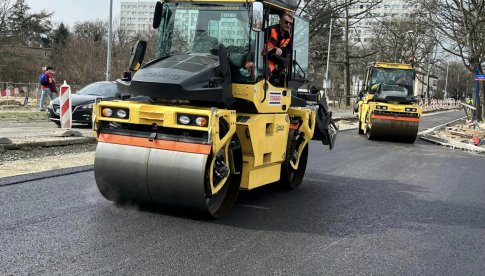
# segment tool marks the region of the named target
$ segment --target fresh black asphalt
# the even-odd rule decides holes
[[[59,173],[49,172],[41,177],[0,179],[0,275],[94,275],[274,275],[353,275],[357,274],[400,275],[482,275],[485,270],[485,213],[484,156],[457,151],[417,140],[415,144],[368,141],[355,130],[340,133],[335,147],[331,152],[315,141],[310,144],[310,157],[305,179],[298,191],[285,191],[272,186],[249,192],[241,192],[234,210],[225,218],[214,221],[199,219],[186,212],[161,209],[153,206],[118,206],[107,201],[98,193],[91,167]],[[424,117],[421,128],[432,127],[463,116],[462,111]]]

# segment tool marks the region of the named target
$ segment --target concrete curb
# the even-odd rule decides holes
[[[13,150],[26,148],[39,147],[51,147],[71,145],[77,144],[81,144],[94,142],[97,140],[93,137],[68,137],[60,139],[45,141],[33,141],[19,142],[17,143],[13,142],[8,144],[0,144],[0,151],[9,150]]]

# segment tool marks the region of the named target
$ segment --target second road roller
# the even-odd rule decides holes
[[[364,88],[360,95],[356,109],[359,117],[358,126],[358,130],[359,134],[365,134],[368,139],[374,140],[386,140],[413,143],[417,136],[422,110],[414,96],[414,89],[415,71],[412,64],[391,63],[383,62],[373,62],[367,67]]]
[[[152,27],[159,30],[156,42],[137,41],[131,53],[130,68],[116,84],[122,97],[118,100],[97,102],[93,112],[93,131],[98,141],[95,157],[94,174],[99,191],[108,200],[116,202],[136,201],[185,208],[218,219],[231,211],[240,190],[250,190],[273,183],[294,190],[301,184],[306,169],[310,139],[321,140],[323,144],[333,147],[338,128],[332,120],[324,95],[318,96],[318,108],[308,107],[306,101],[291,95],[304,83],[308,66],[309,22],[294,15],[291,33],[293,39],[288,56],[280,58],[285,70],[269,72],[270,49],[265,46],[269,34],[264,29],[278,22],[283,13],[293,14],[298,4],[292,0],[238,1],[189,1],[170,0],[156,3]],[[142,64],[150,44],[152,61]]]

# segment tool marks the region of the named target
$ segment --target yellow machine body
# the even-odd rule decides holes
[[[93,113],[93,132],[98,141],[94,169],[96,182],[101,194],[109,200],[117,202],[134,201],[176,206],[198,211],[215,218],[223,217],[233,206],[239,190],[250,190],[273,183],[291,189],[297,188],[302,181],[306,169],[309,142],[313,137],[320,118],[326,118],[318,129],[323,144],[332,146],[336,133],[336,126],[330,136],[328,128],[332,121],[326,105],[318,111],[306,106],[306,102],[294,99],[287,80],[273,84],[265,70],[264,59],[258,50],[251,55],[263,69],[255,68],[256,75],[253,79],[241,81],[233,74],[245,69],[243,65],[234,65],[235,61],[244,61],[243,56],[251,46],[230,45],[226,47],[220,42],[215,50],[214,45],[206,52],[186,48],[185,52],[163,56],[140,67],[133,77],[118,80],[118,89],[131,95],[125,99],[96,102]],[[261,50],[264,41],[260,29],[256,35],[252,35],[247,23],[240,20],[249,20],[248,12],[259,11],[253,14],[263,16],[263,11],[277,17],[279,13],[297,10],[290,0],[249,1],[224,1],[212,0],[200,5],[192,1],[172,1],[158,2],[155,14],[161,16],[160,45],[172,45],[176,39],[166,39],[178,25],[166,25],[172,15],[183,9],[201,17],[196,28],[206,28],[211,35],[219,35],[218,40],[232,43],[213,26],[233,23],[246,29],[250,39],[256,40]],[[136,43],[130,64],[140,64],[146,45]],[[213,38],[209,37],[202,43],[196,46],[208,46]],[[245,37],[237,37],[231,41],[236,43]],[[185,44],[181,43],[172,49],[178,50]],[[163,12],[170,8],[173,12]],[[158,45],[160,51],[166,49]],[[175,16],[175,21],[182,19]]]

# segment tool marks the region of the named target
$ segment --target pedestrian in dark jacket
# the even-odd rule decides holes
[[[44,107],[46,95],[48,95],[51,101],[55,99],[53,92],[57,94],[57,90],[55,81],[53,77],[54,72],[55,74],[55,69],[51,67],[47,66],[49,67],[46,67],[44,72],[47,74],[47,78],[48,80],[47,84],[42,84],[41,87],[42,90],[39,102],[39,107],[41,111],[45,111]]]

